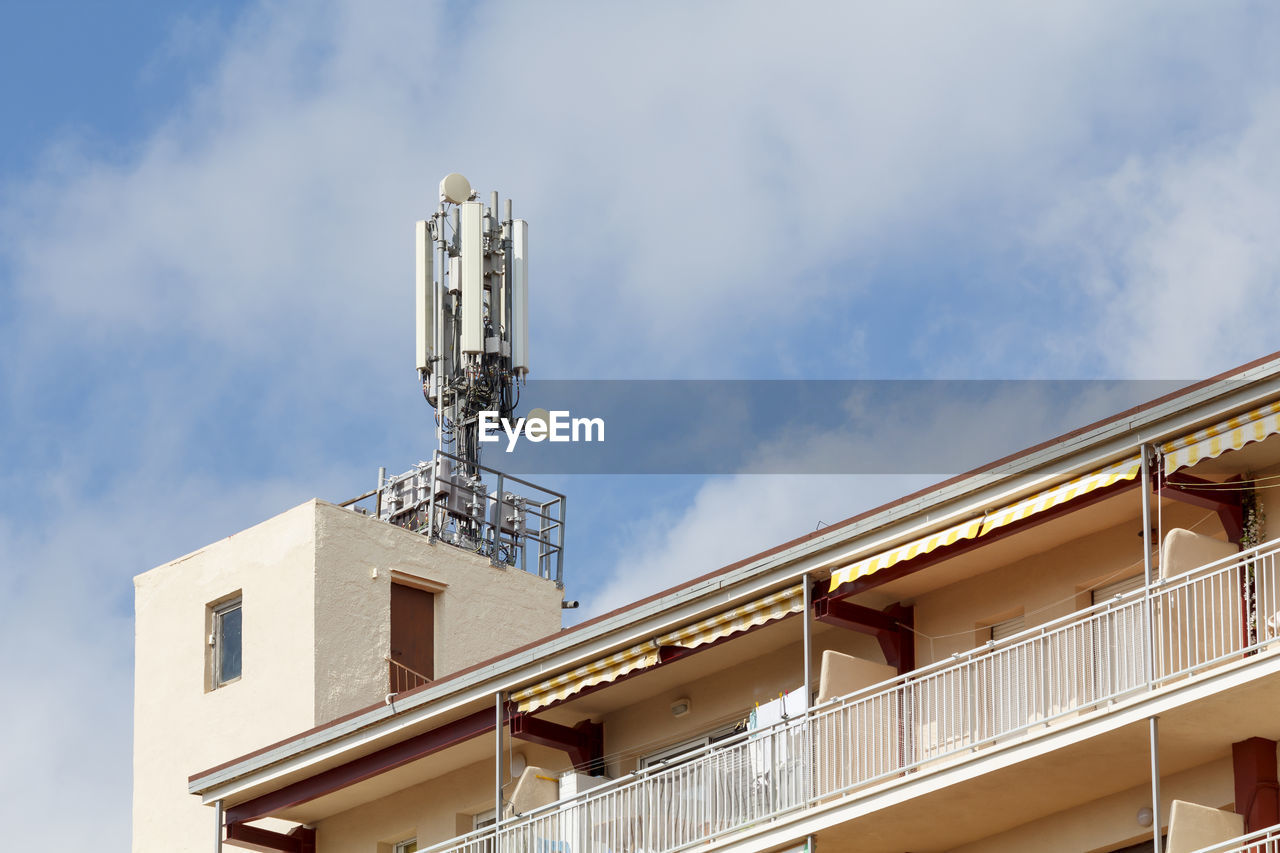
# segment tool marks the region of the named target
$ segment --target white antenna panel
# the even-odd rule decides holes
[[[512,367],[517,374],[526,374],[529,370],[528,331],[528,307],[527,222],[523,220],[514,220],[512,232],[512,306],[513,314]]]
[[[483,284],[484,263],[482,227],[483,205],[479,202],[465,202],[460,204],[461,316],[461,351],[467,354],[480,354],[484,352],[484,334],[483,319],[484,307]]]
[[[430,231],[430,222],[426,220],[415,223],[416,247],[415,298],[416,340],[416,363],[419,371],[431,372],[431,360],[434,354],[434,321],[435,309],[434,300],[433,267],[434,246]]]

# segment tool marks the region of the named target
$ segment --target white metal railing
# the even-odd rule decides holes
[[[1198,849],[1195,853],[1280,853],[1280,824],[1253,832],[1225,842]]]
[[[733,738],[606,783],[574,797],[427,849],[431,853],[585,853],[597,850],[662,852],[679,850],[806,806],[939,762],[1097,708],[1125,696],[1173,682],[1206,667],[1256,652],[1280,634],[1279,542],[1270,542],[1178,577],[1154,583],[1047,624],[980,647],[818,707],[798,717]]]

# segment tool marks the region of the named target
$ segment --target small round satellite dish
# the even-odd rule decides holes
[[[440,183],[440,196],[442,201],[458,204],[468,200],[472,193],[471,185],[465,177],[458,173],[450,173],[443,178]]]
[[[530,410],[526,417],[526,426],[533,422],[539,422],[543,424],[543,432],[546,428],[550,421],[550,414],[546,409],[540,408],[535,408]]]

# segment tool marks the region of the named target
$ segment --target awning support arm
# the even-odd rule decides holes
[[[1243,519],[1242,492],[1222,488],[1226,484],[1216,483],[1180,472],[1176,472],[1167,476],[1159,489],[1159,495],[1195,506],[1215,511],[1218,515],[1229,540],[1239,545],[1243,534]]]
[[[264,853],[315,853],[315,830],[307,827],[298,826],[287,834],[277,832],[234,821],[226,826],[226,842],[235,846]]]
[[[533,743],[561,750],[567,753],[574,767],[597,777],[604,772],[604,753],[603,724],[586,719],[571,727],[534,717],[526,713],[517,713],[510,719],[510,730],[512,737]]]
[[[888,665],[896,667],[900,675],[915,669],[914,636],[912,629],[914,622],[913,608],[899,604],[894,604],[881,611],[843,600],[820,596],[813,600],[813,615],[819,621],[875,636],[879,643]]]

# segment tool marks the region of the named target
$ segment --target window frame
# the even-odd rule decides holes
[[[393,844],[392,849],[392,853],[415,853],[418,849],[418,843],[416,835],[415,836]]]
[[[678,758],[682,755],[727,739],[745,730],[738,727],[741,723],[734,723],[717,727],[698,736],[671,744],[639,758],[637,764],[637,769],[645,769],[652,766],[666,763],[679,764]]]
[[[243,596],[240,591],[209,606],[210,629],[209,634],[210,655],[209,690],[216,690],[239,681],[243,675]],[[226,640],[225,621],[226,615],[238,610],[240,616],[236,642],[239,647],[239,671],[231,678],[223,678],[223,657],[225,648],[228,644]]]
[[[996,642],[1024,631],[1027,628],[1025,614],[1019,614],[993,623],[987,627],[990,640]]]

